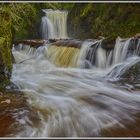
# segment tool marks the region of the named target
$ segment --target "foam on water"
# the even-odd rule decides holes
[[[64,52],[71,48],[61,47],[47,46],[39,47],[36,51],[32,51],[32,49],[27,47],[20,49],[13,49],[13,54],[16,62],[13,67],[12,76],[11,80],[23,91],[28,98],[29,104],[35,108],[39,114],[40,118],[40,125],[37,127],[32,126],[28,132],[28,127],[24,132],[16,134],[19,136],[37,136],[41,137],[62,136],[73,137],[100,136],[103,129],[115,128],[119,127],[121,128],[125,128],[126,123],[134,122],[137,113],[140,112],[140,96],[139,92],[134,91],[130,92],[120,88],[120,89],[113,84],[107,82],[105,78],[116,78],[121,73],[121,69],[132,65],[136,62],[140,61],[140,58],[137,56],[129,56],[129,58],[125,57],[121,57],[117,58],[117,53],[124,53],[125,56],[128,48],[129,40],[124,43],[126,45],[120,45],[120,39],[116,44],[115,48],[114,53],[111,52],[113,56],[114,60],[112,64],[107,67],[107,64],[111,56],[105,56],[105,52],[100,48],[97,47],[97,52],[95,57],[98,61],[95,65],[89,69],[85,69],[80,65],[83,60],[86,60],[86,55],[89,50],[90,45],[95,43],[89,43],[83,44],[83,48],[74,54],[78,57],[71,63],[78,64],[77,67],[59,67],[54,64],[58,61],[63,65],[62,61],[69,61],[67,60],[62,60],[68,58],[71,60],[73,56],[74,51],[72,52],[72,56],[69,58],[69,53]],[[114,69],[115,65],[121,65],[120,69]],[[122,48],[120,49],[124,51],[117,51],[116,46]],[[116,74],[112,74],[112,70],[115,70]],[[63,56],[60,62],[60,55]],[[22,123],[25,122],[22,120],[18,120]],[[121,47],[126,47],[125,49]],[[58,53],[59,49],[61,51]],[[52,50],[52,54],[50,53]],[[110,75],[106,74],[110,73]]]

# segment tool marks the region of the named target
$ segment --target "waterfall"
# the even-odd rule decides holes
[[[82,42],[75,40],[62,41],[41,46],[36,49],[24,44],[14,46],[12,52],[15,59],[15,63],[13,66],[12,76],[11,78],[12,82],[16,84],[22,92],[24,92],[30,106],[34,108],[37,113],[40,121],[36,124],[31,118],[27,117],[21,118],[25,123],[18,122],[23,126],[22,131],[17,133],[16,136],[21,137],[29,136],[34,137],[87,137],[111,135],[120,128],[122,131],[133,130],[130,124],[134,124],[137,115],[140,111],[140,96],[139,91],[129,91],[107,81],[109,79],[119,78],[120,74],[124,73],[126,69],[138,62],[140,62],[139,52],[140,48],[140,39],[135,42],[133,38],[125,39],[117,38],[113,50],[107,50],[102,47],[102,40],[94,40],[90,41],[86,40]]]
[[[24,120],[24,125],[21,120],[19,125],[23,126],[22,131],[17,132],[16,137],[26,137],[24,136],[36,137],[87,137],[111,135],[116,130],[120,129],[125,131],[132,130],[131,124],[133,124],[137,115],[140,111],[140,96],[139,91],[131,91],[131,92],[111,83],[107,82],[107,79],[119,78],[119,75],[124,72],[127,68],[140,61],[139,54],[136,50],[139,50],[139,39],[136,45],[136,49],[129,51],[133,39],[132,38],[124,40],[117,37],[115,47],[110,52],[102,48],[102,40],[86,41],[80,43],[76,41],[71,44],[72,40],[53,44],[47,44],[36,49],[27,45],[21,44],[18,46],[14,46],[12,52],[15,59],[15,63],[13,66],[12,76],[11,78],[12,82],[16,84],[22,92],[24,92],[30,106],[34,108],[37,113],[40,121],[36,123],[30,118],[21,116],[20,119]],[[88,69],[86,69],[88,64]],[[15,115],[14,117],[19,117]]]
[[[131,38],[125,41],[124,41],[119,38],[118,39],[117,37],[115,46],[114,51],[114,56],[113,60],[114,62],[112,63],[116,64],[123,61],[127,56],[128,53],[127,52],[129,48],[129,43],[130,45]]]
[[[28,115],[29,110],[27,110],[21,107],[21,111],[10,115],[16,119],[16,123],[14,123],[9,127],[14,130],[17,125],[18,131],[15,135],[11,134],[12,136],[21,137],[84,137],[107,136],[116,136],[121,130],[121,134],[125,133],[132,136],[135,135],[137,129],[137,135],[139,135],[140,127],[134,125],[140,122],[139,116],[140,110],[140,95],[139,90],[130,90],[127,83],[127,81],[123,87],[120,81],[121,75],[125,73],[127,69],[128,69],[140,62],[140,39],[131,38],[123,39],[118,37],[112,49],[105,49],[103,46],[103,40],[87,40],[83,41],[75,39],[62,39],[52,43],[48,43],[35,49],[29,45],[24,44],[14,45],[12,51],[15,62],[13,65],[11,80],[19,89],[18,90],[22,91],[27,100],[28,106],[37,114],[32,117]],[[58,38],[68,38],[67,31],[67,11],[53,10],[43,10],[46,15],[42,17],[41,30],[43,39]],[[121,86],[116,84],[115,81],[120,82]],[[132,131],[132,125],[136,127],[134,131]],[[134,87],[133,84],[129,86]]]
[[[47,9],[43,9],[43,12],[46,14],[44,15],[46,16],[42,17],[41,26],[41,30],[42,38],[45,39],[56,38],[54,39],[61,38],[68,38],[67,31],[67,19],[68,11],[56,10]]]
[[[96,56],[96,63],[95,63],[97,67],[101,68],[105,68],[107,63],[107,59],[106,52],[101,46],[100,44],[99,46],[96,53],[95,52]]]
[[[132,50],[131,46],[133,46],[132,42],[133,40],[132,38],[126,39],[125,40],[118,37],[114,46],[114,49],[110,50],[105,50],[107,49],[102,48],[102,40],[96,40],[88,41],[86,40],[81,43],[81,42],[69,40],[67,41],[59,41],[56,43],[52,44],[48,44],[46,47],[47,49],[38,53],[43,55],[45,53],[47,59],[53,64],[58,67],[68,67],[87,68],[92,68],[107,69],[114,66],[115,65],[123,62],[128,58],[134,56],[139,56],[139,54],[140,40],[139,39],[134,47],[136,48]],[[34,54],[36,49],[31,47],[27,45],[20,44],[19,46],[15,46],[18,50],[23,52],[24,55]],[[38,47],[41,48],[41,47],[42,46]]]
[[[90,49],[88,49],[87,55],[85,59],[86,59],[92,63],[92,65],[102,69],[108,68],[124,61],[129,57],[136,55],[139,55],[139,48],[140,44],[139,42],[140,40],[138,40],[136,48],[137,49],[129,50],[131,45],[131,41],[133,40],[132,38],[126,39],[122,39],[119,37],[118,37],[115,44],[114,49],[113,48],[110,52],[110,50],[105,50],[107,49],[102,48],[102,41],[95,42],[97,43],[93,45],[95,46],[91,46]],[[131,46],[135,47],[134,45]]]

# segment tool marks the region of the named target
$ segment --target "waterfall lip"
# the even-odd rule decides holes
[[[40,30],[42,37],[42,39],[46,39],[55,38],[57,39],[60,38],[58,39],[63,38],[70,38],[68,37],[67,28],[67,19],[68,11],[64,10],[55,9],[57,10],[49,9],[42,9],[42,10],[45,14],[46,15],[42,17],[41,25]]]
[[[43,9],[41,10],[45,13],[50,12],[68,12],[68,10],[56,9]]]

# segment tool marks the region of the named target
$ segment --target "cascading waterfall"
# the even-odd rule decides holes
[[[36,111],[38,119],[27,117],[21,115],[20,119],[16,113],[14,116],[23,128],[17,132],[15,136],[20,137],[24,137],[28,136],[33,137],[81,137],[104,136],[115,136],[119,129],[124,131],[129,135],[135,135],[132,130],[132,124],[137,123],[136,120],[139,119],[140,109],[140,95],[138,90],[130,91],[117,85],[111,81],[119,80],[121,75],[129,68],[140,61],[140,39],[129,38],[127,39],[117,38],[114,48],[108,50],[102,47],[103,40],[88,40],[82,41],[74,39],[68,39],[67,30],[67,11],[44,9],[43,11],[46,15],[42,18],[41,27],[42,39],[57,39],[64,38],[67,40],[59,40],[54,43],[49,43],[38,48],[34,48],[24,44],[15,45],[12,50],[15,61],[13,67],[11,81],[17,85],[20,91],[24,92],[27,99],[28,104]],[[140,133],[140,128],[136,128]],[[128,134],[129,130],[133,133]],[[24,109],[23,112],[27,112]],[[15,127],[13,124],[11,127]]]
[[[45,39],[56,38],[54,39],[59,38],[68,38],[67,31],[67,19],[68,11],[64,11],[56,10],[55,11],[50,9],[43,9],[43,12],[46,14],[43,18],[42,16],[41,26],[41,30],[42,38]]]
[[[61,45],[48,44],[35,49],[23,44],[13,47],[13,55],[15,59],[15,63],[13,67],[12,77],[11,80],[18,86],[20,90],[24,92],[30,105],[35,108],[38,113],[40,120],[39,124],[36,126],[30,118],[26,119],[24,125],[24,129],[15,136],[29,136],[33,137],[37,136],[42,137],[60,136],[73,137],[102,136],[111,135],[114,129],[131,129],[128,124],[134,123],[138,113],[140,112],[140,96],[139,91],[129,91],[118,87],[111,83],[107,82],[108,77],[112,79],[119,76],[119,73],[126,68],[129,67],[135,63],[140,61],[139,52],[132,49],[130,54],[129,51],[133,38],[125,40],[117,37],[114,50],[110,51],[109,52],[102,48],[102,40],[88,41],[84,41],[81,45],[81,47],[74,47],[71,45],[67,46]],[[137,41],[136,49],[139,50],[140,46],[140,40]],[[104,130],[109,130],[105,134]],[[88,63],[88,69],[83,69],[86,68]],[[27,120],[31,120],[29,124]],[[120,67],[115,68],[116,66]]]
[[[127,53],[131,39],[129,39],[125,41],[124,41],[119,38],[117,38],[114,50],[114,53],[113,64],[116,64],[123,61],[127,56],[128,53]]]
[[[49,60],[55,64],[55,65],[65,67],[70,67],[68,66],[72,67],[76,67],[76,65],[79,53],[80,50],[76,48],[70,47],[66,48],[68,47],[65,47],[61,46],[63,47],[58,46],[60,47],[54,46],[50,46],[48,49],[48,56]]]

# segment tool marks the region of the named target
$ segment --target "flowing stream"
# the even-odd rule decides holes
[[[43,11],[45,14],[46,15],[42,17],[41,25],[41,29],[42,37],[43,39],[56,38],[66,38],[68,37],[67,32],[67,18],[68,12],[66,11],[54,10],[56,11],[49,9],[43,9]]]
[[[36,109],[39,119],[39,123],[36,124],[31,120],[23,118],[25,129],[23,131],[16,134],[17,137],[25,136],[32,137],[87,137],[104,136],[104,131],[112,129],[127,129],[127,125],[134,123],[140,110],[140,91],[130,91],[120,87],[113,83],[107,82],[110,80],[117,80],[122,71],[140,61],[139,52],[140,45],[139,40],[137,46],[137,51],[133,51],[129,52],[129,48],[133,39],[131,38],[125,40],[118,37],[113,50],[107,51],[102,48],[102,40],[88,41],[86,40],[82,43],[80,48],[64,46],[59,46],[51,44],[47,44],[36,49],[29,46],[21,44],[17,46],[14,46],[12,52],[15,59],[15,63],[13,66],[12,76],[11,80],[18,86],[20,90],[24,92],[30,106]],[[46,20],[47,24],[42,26],[47,29],[46,26],[50,26],[50,30],[55,30],[51,22],[60,26],[57,18],[62,21],[63,17],[58,16],[61,12],[57,11],[53,14],[52,11],[45,11],[47,16],[43,17],[42,21]],[[47,35],[43,32],[43,38],[56,37],[66,37],[67,35],[66,31],[64,28],[61,33],[56,35],[54,31],[49,31]],[[65,28],[66,24],[61,26]],[[67,13],[63,13],[66,17]],[[63,23],[66,23],[65,18]],[[115,67],[119,67],[116,70]]]

